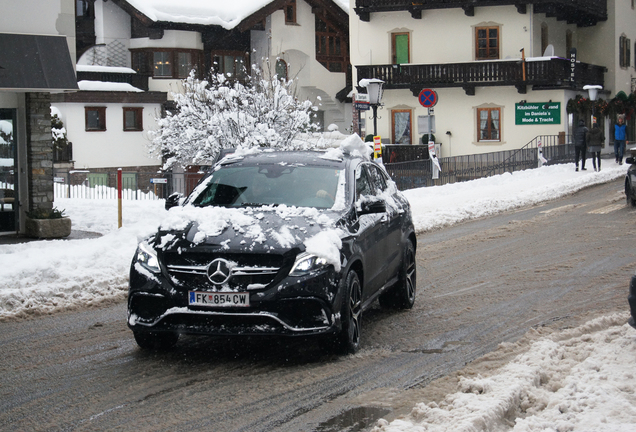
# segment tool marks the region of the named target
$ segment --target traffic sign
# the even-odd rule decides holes
[[[418,98],[419,102],[423,107],[427,108],[431,108],[435,106],[438,101],[438,96],[435,91],[431,89],[425,88],[419,94]]]

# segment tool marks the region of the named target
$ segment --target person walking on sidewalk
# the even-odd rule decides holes
[[[614,147],[616,162],[622,165],[626,142],[626,126],[624,122],[624,115],[619,115],[617,124],[615,124],[614,131]]]
[[[594,171],[601,171],[601,150],[604,145],[605,138],[603,134],[596,121],[595,121],[592,128],[589,132],[587,138],[588,150],[591,155],[594,168]]]
[[[574,134],[575,159],[576,165],[576,171],[579,171],[579,160],[582,160],[581,166],[581,170],[586,170],[585,166],[586,158],[586,152],[587,136],[589,129],[585,126],[585,122],[581,119],[579,122],[579,126],[575,129]]]

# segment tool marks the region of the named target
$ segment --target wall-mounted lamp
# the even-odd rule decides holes
[[[452,135],[451,131],[446,131],[446,135],[450,136],[448,137],[452,136]]]
[[[524,106],[527,102],[527,100],[521,100],[519,103],[519,105]]]
[[[547,109],[549,108],[549,104],[553,103],[552,102],[551,98],[549,101],[549,102],[543,105],[543,109]]]

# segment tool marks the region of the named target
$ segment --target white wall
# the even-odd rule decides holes
[[[131,39],[130,44],[130,49],[145,48],[178,48],[203,50],[203,45],[201,33],[193,31],[171,30],[165,30],[162,39],[138,38]]]
[[[75,8],[74,0],[0,0],[0,32],[9,33],[47,35],[66,35],[71,58],[74,65],[76,56],[75,39]]]
[[[115,41],[119,41],[128,49],[131,35],[131,20],[130,16],[112,1],[106,2],[103,0],[96,0],[95,5],[95,22],[96,44],[109,44]]]
[[[548,27],[548,43],[554,46],[556,56],[566,57],[566,33],[569,29],[573,34],[572,45],[577,48],[579,61],[604,66],[618,64],[617,49],[619,33],[615,35],[609,29],[613,29],[612,13],[620,18],[614,18],[632,40],[632,63],[634,59],[634,44],[636,40],[636,21],[629,2],[616,2],[621,4],[614,13],[613,1],[608,2],[609,21],[593,27],[584,28],[541,14],[534,14],[529,4],[526,14],[520,14],[514,6],[475,7],[475,15],[468,18],[460,8],[424,10],[421,19],[413,19],[409,12],[371,13],[370,22],[362,22],[353,10],[354,0],[350,1],[351,60],[354,67],[354,82],[358,82],[355,65],[378,65],[391,63],[391,32],[410,32],[410,64],[458,63],[475,61],[475,26],[500,25],[500,59],[516,59],[521,57],[520,49],[524,48],[526,57],[541,57],[541,26],[544,22]],[[569,131],[566,104],[577,93],[569,90],[533,90],[529,85],[526,94],[519,94],[514,86],[476,87],[476,94],[468,97],[462,88],[436,88],[440,100],[435,108],[436,124],[436,141],[442,143],[442,156],[482,153],[520,148],[539,135],[553,135]],[[417,117],[428,114],[410,90],[385,90],[383,100],[384,107],[378,112],[378,133],[387,141],[391,140],[391,109],[412,109],[412,143],[421,143],[417,127]],[[523,100],[529,102],[561,102],[561,125],[515,125],[515,104]],[[478,123],[476,107],[499,106],[502,111],[501,142],[477,142]],[[616,73],[624,88],[636,69],[632,68]],[[373,133],[372,111],[366,111],[366,133]],[[614,82],[611,70],[605,77],[610,84]],[[616,54],[609,48],[616,46]],[[445,131],[452,132],[450,138]]]
[[[566,130],[567,118],[565,105],[569,96],[565,98],[563,91],[556,90],[530,93],[524,95],[518,94],[514,87],[477,87],[475,96],[467,96],[462,88],[441,88],[436,90],[440,99],[434,110],[436,121],[436,130],[434,134],[438,143],[442,143],[441,157],[462,154],[477,154],[515,149],[523,146],[539,135],[555,135]],[[427,110],[419,104],[418,99],[408,90],[391,90],[384,93],[383,106],[378,112],[378,133],[384,139],[391,139],[391,109],[412,109],[412,129],[413,144],[421,144],[421,138],[417,126],[417,117],[427,115]],[[519,103],[523,98],[529,103],[544,102],[561,102],[561,125],[515,125],[515,103]],[[478,142],[477,137],[478,123],[476,109],[480,107],[501,107],[501,142]],[[371,117],[371,111],[367,111],[366,134],[373,133],[373,121]],[[451,132],[452,136],[446,135],[447,131]]]
[[[155,118],[160,112],[160,104],[142,104],[98,103],[94,104],[82,103],[56,103],[55,105],[62,113],[62,119],[67,132],[67,137],[73,144],[73,158],[75,162],[74,169],[102,168],[124,166],[143,166],[160,165],[160,160],[149,156],[148,149],[150,138],[148,132],[157,128]],[[85,132],[85,106],[106,106],[106,132]],[[143,122],[144,132],[123,132],[123,107],[138,107],[143,106]]]
[[[325,129],[330,124],[336,124],[342,133],[351,126],[351,119],[350,106],[339,102],[336,98],[336,94],[346,86],[346,73],[332,73],[315,59],[315,16],[312,12],[311,6],[304,1],[300,0],[297,3],[296,19],[297,25],[285,25],[285,16],[282,10],[277,11],[268,17],[266,31],[259,35],[260,39],[252,38],[252,43],[256,42],[257,51],[252,59],[254,63],[262,56],[256,57],[258,52],[266,52],[265,56],[269,56],[274,66],[276,57],[285,60],[288,66],[288,77],[294,77],[298,79],[297,92],[298,98],[311,100],[324,113]],[[272,35],[268,47],[264,48],[268,35]]]

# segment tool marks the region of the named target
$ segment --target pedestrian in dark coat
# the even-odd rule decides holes
[[[585,170],[587,137],[589,130],[585,125],[584,120],[579,120],[579,125],[574,131],[574,139],[575,155],[576,171],[579,171],[579,160],[582,160],[581,166],[581,170]]]
[[[596,122],[593,126],[589,132],[587,138],[587,149],[591,155],[595,172],[601,170],[601,150],[604,146],[605,137],[603,133]]]

